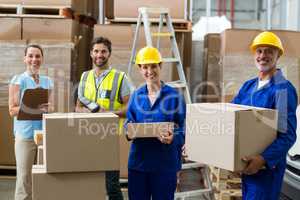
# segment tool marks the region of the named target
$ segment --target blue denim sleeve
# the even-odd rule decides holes
[[[297,99],[297,95],[296,91],[292,85],[288,84],[287,87],[282,88],[276,91],[274,98],[275,105],[275,109],[277,109],[278,113],[278,126],[277,137],[270,146],[269,145],[261,155],[262,155],[266,162],[267,167],[274,168],[279,162],[285,158],[289,150],[296,141],[296,130],[297,122],[296,117]]]

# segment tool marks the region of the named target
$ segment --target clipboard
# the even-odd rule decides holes
[[[45,103],[48,103],[49,91],[48,89],[38,88],[34,89],[26,89],[24,92],[22,100],[20,107],[20,110],[17,116],[17,119],[20,120],[42,120],[42,116],[43,112],[42,111],[38,109],[38,106]]]

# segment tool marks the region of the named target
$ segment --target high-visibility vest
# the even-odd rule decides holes
[[[121,101],[120,92],[121,85],[125,74],[124,72],[120,72],[112,68],[106,75],[103,79],[101,83],[97,83],[100,85],[96,85],[94,74],[94,71],[92,70],[84,72],[81,78],[79,87],[84,91],[84,97],[89,100],[97,103],[103,108],[107,110],[114,111],[122,109],[123,105]],[[123,129],[124,118],[120,118],[119,123],[119,134],[122,135],[124,130]]]
[[[89,70],[91,71],[84,72],[81,78],[80,85],[79,85],[84,93],[84,97],[89,100],[95,102],[100,105],[104,109],[112,111],[119,110],[122,108],[122,104],[120,96],[120,91],[122,80],[124,77],[124,72],[120,72],[114,69],[111,69],[106,75],[103,79],[101,83],[96,84],[94,74],[94,70]]]

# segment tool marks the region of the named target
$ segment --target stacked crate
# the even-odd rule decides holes
[[[98,16],[98,0],[56,0],[52,1],[34,0],[13,1],[9,0],[0,0],[0,51],[2,55],[0,61],[2,63],[0,71],[0,123],[6,125],[1,127],[0,142],[0,166],[14,166],[15,164],[13,145],[13,139],[12,120],[8,113],[8,86],[11,79],[14,75],[25,71],[25,65],[23,61],[24,54],[24,50],[27,44],[33,43],[41,45],[44,50],[44,62],[41,68],[41,74],[49,76],[54,82],[54,104],[56,112],[69,112],[74,110],[74,92],[83,71],[91,68],[89,53],[89,45],[93,35],[93,23]]]
[[[33,200],[53,200],[51,199],[61,200],[70,199],[75,200],[90,199],[88,200],[106,199],[105,182],[105,171],[115,170],[119,170],[119,145],[118,126],[119,120],[117,116],[111,113],[87,114],[83,113],[44,114],[42,135],[43,141],[39,143],[38,154],[38,165],[34,165],[32,170]]]

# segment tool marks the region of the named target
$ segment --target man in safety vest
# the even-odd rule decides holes
[[[108,62],[111,55],[111,42],[109,39],[102,37],[98,37],[93,40],[91,45],[90,54],[93,64],[93,69],[87,71],[82,74],[78,89],[78,99],[76,105],[76,112],[92,112],[92,113],[108,111],[113,112],[120,117],[125,117],[126,115],[127,105],[130,95],[132,87],[124,72],[119,71],[110,67]],[[106,174],[106,183],[107,193],[109,197],[109,200],[118,200],[123,199],[120,187],[119,178],[119,171],[108,171]]]
[[[247,156],[242,159],[248,164],[243,171],[242,180],[243,200],[275,200],[279,199],[280,192],[286,165],[286,158],[288,151],[294,143],[296,139],[296,130],[297,122],[296,118],[297,94],[294,87],[284,76],[281,71],[277,66],[278,59],[284,54],[284,49],[279,37],[271,32],[266,31],[257,35],[254,39],[250,47],[254,55],[255,64],[258,70],[258,77],[252,79],[245,82],[241,88],[237,96],[233,99],[232,103],[239,104],[274,109],[278,110],[278,117],[277,138],[260,154]]]

